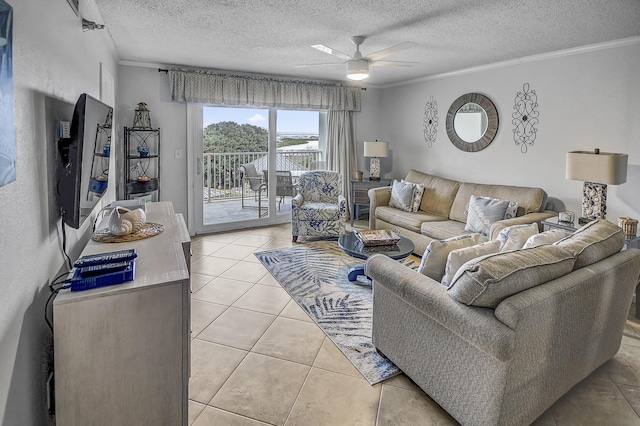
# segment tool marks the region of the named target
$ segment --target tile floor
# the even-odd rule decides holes
[[[192,351],[189,411],[190,424],[197,425],[441,425],[458,424],[405,376],[398,376],[371,387],[337,348],[289,296],[252,254],[256,251],[292,245],[289,224],[270,227],[200,236],[193,238],[192,279]],[[624,334],[622,347],[616,356],[576,386],[541,416],[533,425],[640,425],[640,322],[630,316]]]

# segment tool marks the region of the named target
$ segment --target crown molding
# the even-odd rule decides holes
[[[397,83],[381,86],[381,88],[388,88],[402,86],[415,83],[458,76],[501,68],[533,62],[535,62],[581,54],[607,49],[622,47],[636,44],[640,44],[640,37],[631,37],[627,38],[572,48],[518,58],[475,67],[468,68],[419,78]]]

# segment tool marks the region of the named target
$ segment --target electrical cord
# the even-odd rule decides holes
[[[68,275],[70,271],[68,271],[59,275],[49,284],[49,288],[51,293],[45,304],[44,311],[44,318],[53,335],[53,326],[52,321],[49,320],[48,315],[48,309],[49,305],[54,297],[62,289],[70,287],[69,279],[65,279],[62,281],[57,282],[61,278]],[[55,287],[59,285],[61,287]]]
[[[63,219],[61,222],[62,235],[63,237],[62,247],[63,253],[66,258],[68,265],[69,269],[72,269],[72,264],[71,260],[66,251],[66,237],[65,224]]]

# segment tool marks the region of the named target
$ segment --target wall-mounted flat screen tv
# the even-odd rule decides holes
[[[108,185],[111,134],[113,108],[86,94],[82,94],[76,103],[69,131],[69,137],[60,138],[58,142],[58,162],[56,195],[61,216],[64,223],[73,228],[79,228],[105,193]]]

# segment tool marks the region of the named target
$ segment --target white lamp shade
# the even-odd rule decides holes
[[[367,60],[363,59],[354,59],[346,61],[347,69],[347,78],[352,80],[359,81],[363,80],[369,77],[369,64]]]
[[[572,180],[576,180],[603,184],[618,185],[626,182],[627,172],[628,154],[602,152],[598,153],[587,151],[574,151],[566,153],[566,178]]]
[[[388,141],[380,141],[370,142],[364,141],[364,157],[388,157]]]

